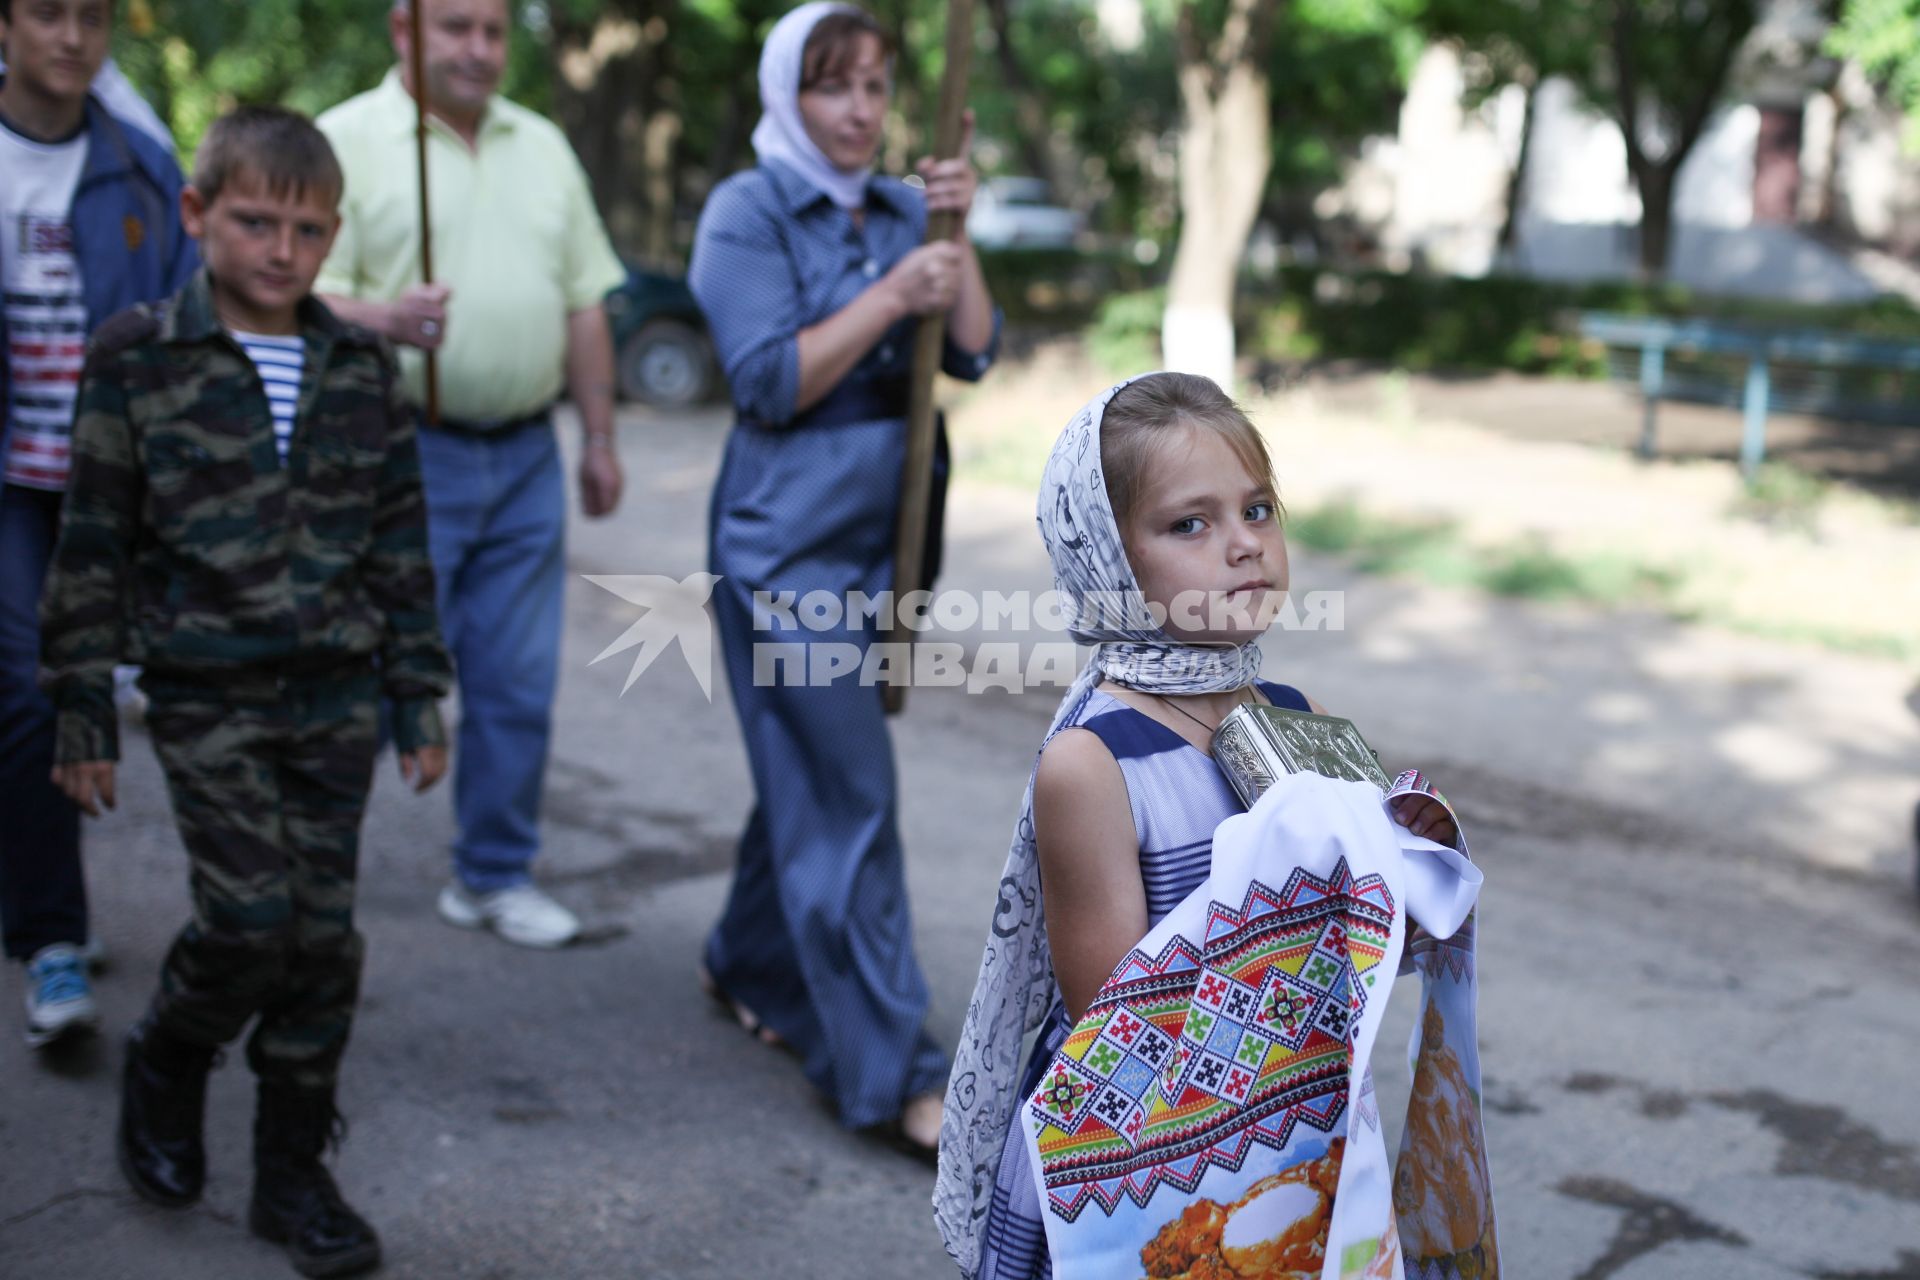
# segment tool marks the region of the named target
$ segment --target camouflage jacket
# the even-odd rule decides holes
[[[141,664],[151,676],[238,697],[284,680],[375,659],[396,709],[396,739],[402,750],[445,741],[433,702],[448,687],[450,668],[438,627],[413,417],[404,405],[391,351],[372,333],[343,323],[314,298],[303,302],[304,373],[286,462],[279,460],[266,390],[251,360],[217,320],[205,271],[171,300],[122,312],[97,329],[89,347],[72,434],[72,473],[41,603],[43,673],[58,713],[57,762],[118,758],[112,671],[118,662]]]

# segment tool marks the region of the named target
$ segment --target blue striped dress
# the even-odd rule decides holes
[[[1207,877],[1215,828],[1244,807],[1211,757],[1174,731],[1104,691],[1095,690],[1070,726],[1094,732],[1117,760],[1127,790],[1139,844],[1140,865],[1146,891],[1149,929],[1157,924]],[[1047,1280],[1051,1274],[1039,1199],[1023,1136],[1024,1110],[1016,1108],[996,1178],[979,1275],[980,1280]],[[1055,1005],[1042,1027],[1022,1080],[1021,1096],[1029,1095],[1070,1029],[1064,1005],[1056,992]],[[1275,705],[1302,711],[1311,709],[1305,697],[1293,687],[1261,681],[1260,692]]]

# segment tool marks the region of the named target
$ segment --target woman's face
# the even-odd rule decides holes
[[[1128,557],[1147,603],[1165,614],[1165,633],[1188,643],[1242,644],[1267,630],[1283,606],[1289,583],[1288,557],[1275,495],[1266,483],[1252,476],[1226,439],[1216,431],[1191,427],[1170,437],[1160,449],[1145,485],[1121,532]]]
[[[882,137],[882,126],[891,95],[889,69],[880,40],[872,34],[861,33],[853,59],[837,73],[824,78],[798,95],[798,106],[808,136],[836,168],[849,172],[866,169],[874,162]]]

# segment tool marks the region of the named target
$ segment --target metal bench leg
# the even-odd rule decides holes
[[[1638,449],[1639,457],[1651,460],[1657,451],[1655,443],[1657,408],[1663,387],[1664,367],[1664,348],[1656,345],[1643,346],[1641,361],[1640,379],[1643,396],[1643,427]]]
[[[1740,459],[1743,475],[1751,479],[1763,461],[1765,449],[1765,427],[1770,395],[1770,372],[1767,360],[1763,357],[1756,357],[1749,363],[1744,404],[1745,417]]]

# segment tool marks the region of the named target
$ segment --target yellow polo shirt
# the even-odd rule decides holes
[[[561,131],[547,119],[497,95],[489,105],[472,150],[445,122],[429,117],[428,163],[435,279],[449,286],[448,331],[439,355],[440,407],[446,417],[482,421],[523,417],[556,399],[564,387],[568,315],[600,302],[626,276],[596,211],[584,172]],[[316,121],[332,143],[346,176],[340,235],[314,287],[318,293],[387,301],[421,279],[414,104],[395,69],[380,85],[324,113]],[[419,350],[401,348],[408,395],[416,404],[424,402],[424,362]]]

